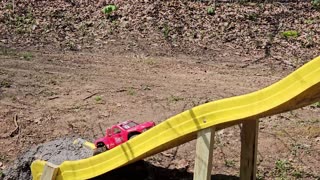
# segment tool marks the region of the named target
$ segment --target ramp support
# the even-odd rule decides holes
[[[48,161],[44,167],[43,174],[41,176],[41,180],[55,180],[56,178],[57,173],[59,168],[58,166],[49,162]]]
[[[196,155],[195,159],[194,176],[193,180],[210,180],[211,178],[212,163],[213,147],[214,143],[215,127],[211,127],[200,131],[198,132],[196,146]]]
[[[256,179],[257,163],[256,164],[257,158],[257,152],[258,138],[259,120],[247,120],[242,123],[241,136],[241,144],[240,175],[240,180],[254,180]]]

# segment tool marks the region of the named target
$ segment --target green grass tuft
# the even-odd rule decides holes
[[[100,102],[102,99],[102,97],[100,96],[95,96],[95,98],[94,98],[96,102]]]
[[[293,30],[288,30],[290,31],[285,31],[281,33],[282,36],[286,38],[290,38],[291,37],[295,38],[299,36],[299,33],[297,31]]]
[[[34,56],[31,52],[24,52],[26,53],[22,53],[21,56],[23,59],[28,61],[32,59]]]
[[[106,15],[108,15],[117,10],[117,7],[114,5],[109,5],[105,6],[102,10],[102,14],[103,13]]]
[[[207,12],[207,14],[211,15],[215,15],[215,9],[211,7],[208,7]]]

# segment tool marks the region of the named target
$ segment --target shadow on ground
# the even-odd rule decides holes
[[[185,170],[171,169],[155,166],[147,162],[143,161],[139,161],[137,162],[117,169],[92,179],[93,180],[102,180],[106,179],[111,180],[165,180],[163,179],[170,180],[192,180],[193,178],[193,173],[188,172]],[[211,180],[238,180],[239,178],[240,177],[217,174],[211,176]]]

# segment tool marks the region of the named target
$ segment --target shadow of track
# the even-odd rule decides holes
[[[170,180],[192,180],[193,178],[193,173],[189,172],[185,170],[173,169],[171,169],[155,166],[147,162],[141,160],[141,161],[136,162],[120,168],[114,170],[92,179],[90,180],[106,180],[104,179],[113,180],[165,180],[163,179]],[[211,176],[211,180],[239,180],[239,177],[220,174],[216,174]]]

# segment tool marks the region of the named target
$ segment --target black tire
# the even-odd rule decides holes
[[[133,134],[135,135],[131,135],[129,138],[129,140],[139,135],[140,134]]]
[[[107,149],[106,146],[102,143],[98,143],[97,147],[98,146],[95,150],[94,149],[93,156],[95,156],[96,155],[104,152],[108,150]]]

